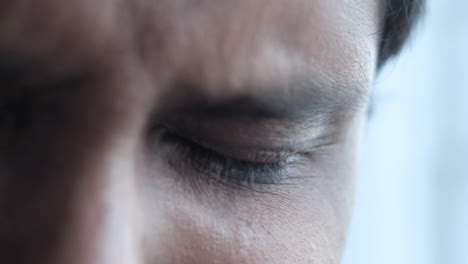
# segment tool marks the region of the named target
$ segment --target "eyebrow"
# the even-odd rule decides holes
[[[38,65],[30,60],[28,60],[22,56],[18,56],[11,54],[0,54],[0,81],[8,83],[19,83],[23,81],[24,76],[28,76],[32,74],[36,70]]]
[[[336,82],[326,81],[314,74],[307,74],[303,76],[297,76],[285,85],[278,85],[270,87],[248,87],[243,94],[228,98],[213,98],[202,94],[203,89],[199,86],[183,84],[172,90],[187,91],[189,100],[183,100],[176,109],[169,105],[167,110],[173,110],[186,114],[202,114],[208,117],[241,119],[245,118],[252,119],[293,119],[318,118],[340,112],[355,111],[367,106],[369,95],[367,89],[359,84],[340,84]],[[35,61],[20,56],[0,54],[0,83],[23,83],[26,76],[34,75],[38,69],[44,68]],[[71,87],[76,88],[86,81],[86,74],[74,74],[63,76],[57,81],[47,84],[48,88]],[[15,89],[14,94],[19,91]],[[5,96],[5,91],[1,91]]]
[[[369,99],[369,94],[366,88],[361,85],[333,85],[327,84],[319,85],[314,81],[309,81],[306,79],[300,79],[290,83],[284,87],[278,86],[265,89],[244,89],[247,91],[258,91],[247,93],[230,98],[221,98],[209,99],[200,95],[194,94],[189,102],[184,102],[183,106],[178,109],[180,112],[192,114],[202,114],[210,117],[221,118],[275,119],[294,119],[317,118],[338,113],[358,111],[366,107]]]
[[[15,53],[0,53],[0,105],[3,103],[15,98],[41,96],[65,90],[70,91],[76,90],[91,80],[92,75],[85,71],[81,71],[67,72],[63,74],[55,73],[48,71],[48,65],[39,61],[34,58]]]

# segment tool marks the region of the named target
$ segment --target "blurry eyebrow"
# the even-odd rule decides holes
[[[166,106],[170,112],[174,111],[186,114],[201,114],[207,117],[221,118],[276,119],[301,119],[309,118],[314,119],[340,112],[356,111],[366,107],[369,95],[367,89],[359,84],[341,84],[337,82],[323,81],[325,78],[312,74],[297,76],[286,84],[269,87],[245,87],[244,92],[232,97],[212,97],[203,95],[203,87],[194,85],[180,84],[172,90],[186,92],[184,97],[190,99],[184,99],[175,106],[171,105]],[[45,67],[33,60],[14,54],[0,54],[0,84],[7,89],[0,89],[3,99],[11,92],[15,94],[23,91],[18,87],[28,88],[37,88],[37,83],[29,84],[29,76],[42,75],[37,73]],[[90,76],[84,72],[73,72],[75,73],[38,83],[44,88],[37,93],[66,88],[71,89],[77,88],[89,80]],[[7,91],[11,87],[14,91]]]
[[[37,96],[49,94],[64,90],[72,91],[77,89],[90,81],[91,75],[84,71],[72,71],[64,73],[49,71],[48,65],[37,60],[33,57],[26,56],[15,53],[0,53],[0,101],[7,101],[11,98],[26,96]]]
[[[237,96],[233,98],[224,98],[210,99],[194,96],[200,100],[194,100],[191,102],[186,102],[183,107],[179,108],[183,113],[196,114],[201,114],[211,117],[236,118],[263,119],[291,119],[318,118],[336,113],[357,111],[366,107],[369,95],[366,89],[358,85],[354,86],[333,86],[325,84],[320,86],[313,82],[309,82],[303,80],[290,83],[284,87],[271,87],[267,89],[245,89],[249,91],[258,91]]]
[[[37,68],[37,65],[33,62],[22,57],[9,54],[0,54],[0,81],[10,83],[16,82],[15,83],[21,82],[22,77],[29,75]]]

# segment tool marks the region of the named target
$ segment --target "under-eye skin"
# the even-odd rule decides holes
[[[253,153],[248,155],[249,159],[242,159],[233,158],[195,142],[176,133],[171,131],[163,131],[160,142],[170,148],[168,160],[170,166],[183,173],[191,170],[199,174],[206,175],[209,180],[237,187],[256,187],[264,185],[280,184],[283,179],[287,177],[286,172],[287,167],[295,163],[296,159],[292,153],[291,155],[276,153]]]

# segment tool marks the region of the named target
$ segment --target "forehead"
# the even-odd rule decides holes
[[[310,75],[320,87],[324,82],[355,86],[366,86],[373,74],[377,50],[379,7],[375,0],[240,0],[236,1],[224,0],[68,0],[8,0],[0,2],[0,53],[14,52],[33,57],[50,66],[59,65],[60,70],[86,65],[85,67],[124,67],[121,65],[132,65],[142,69],[153,84],[183,79],[183,82],[205,89],[205,93],[213,95],[239,92],[246,87],[268,87],[286,82],[298,75]]]

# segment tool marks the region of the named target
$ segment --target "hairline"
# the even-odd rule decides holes
[[[422,15],[425,5],[425,0],[383,0],[384,9],[383,9],[384,17],[381,32],[381,40],[379,49],[378,68],[381,68],[388,60],[397,55],[398,55],[404,46]]]

